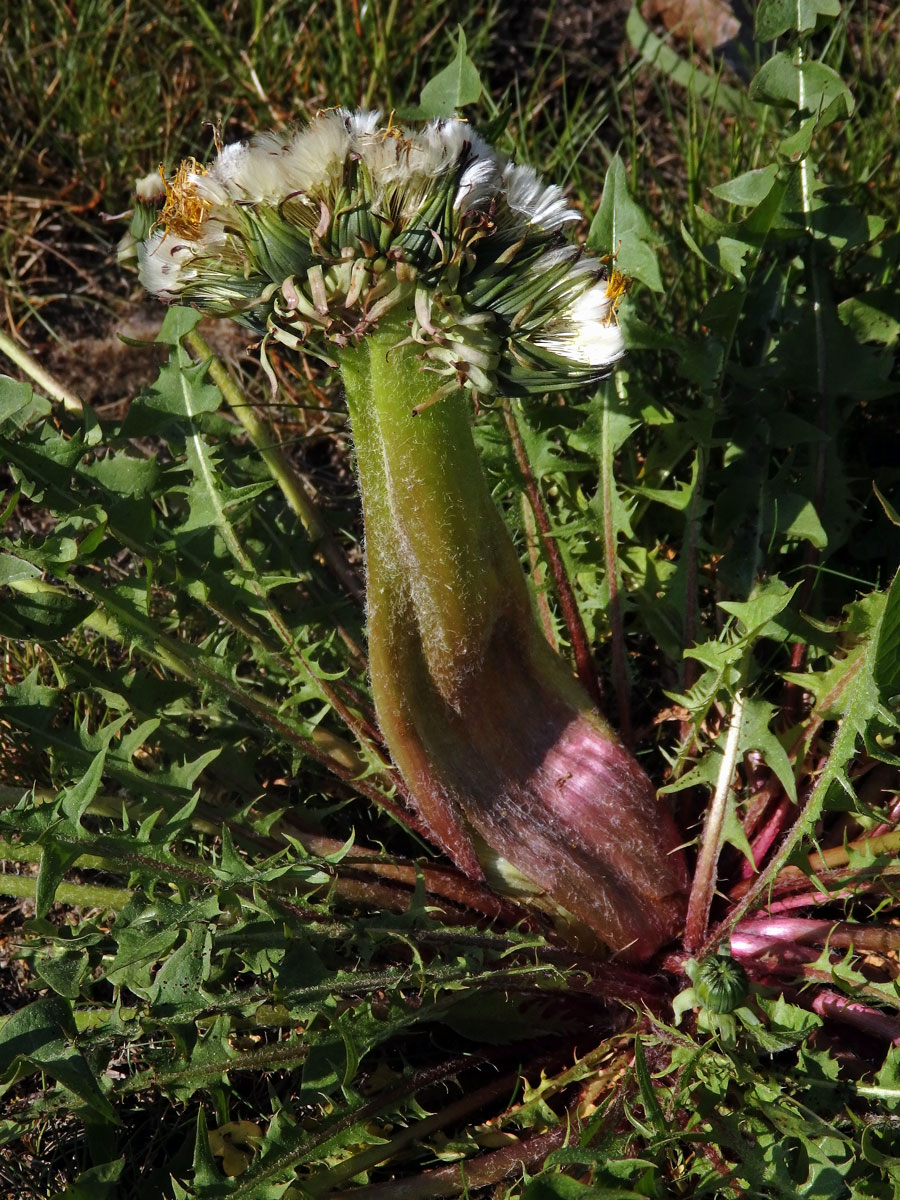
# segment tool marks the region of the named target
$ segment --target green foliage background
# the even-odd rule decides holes
[[[500,9],[178,4],[166,12],[99,1],[78,8],[34,3],[6,31],[2,61],[10,137],[3,162],[20,198],[0,239],[17,378],[0,381],[0,446],[6,487],[0,581],[4,670],[0,893],[11,898],[5,954],[24,979],[0,1024],[1,1164],[11,1196],[122,1197],[442,1196],[479,1191],[511,1197],[894,1196],[898,1186],[897,930],[894,909],[900,668],[900,462],[896,453],[898,120],[884,80],[898,78],[897,20],[877,5],[762,2],[739,74],[659,38],[634,9],[602,82],[560,51],[553,15],[525,26],[512,66]],[[212,148],[207,117],[233,138],[337,102],[375,104],[419,117],[462,109],[471,123],[566,187],[584,212],[586,243],[635,280],[620,317],[631,353],[612,381],[590,394],[548,398],[512,412],[537,504],[500,409],[481,413],[475,429],[497,500],[518,540],[548,635],[566,655],[574,639],[539,532],[542,517],[559,549],[611,713],[672,803],[698,863],[684,948],[654,974],[628,972],[560,945],[549,927],[459,876],[404,824],[404,788],[379,748],[366,682],[359,537],[339,391],[326,376],[280,368],[280,397],[248,360],[212,361],[196,313],[173,307],[135,364],[161,351],[164,365],[119,414],[67,402],[20,349],[137,294],[133,276],[93,265],[104,234],[91,205],[95,185],[115,210],[138,174]],[[696,968],[753,912],[825,919],[810,957],[777,946],[726,1013],[699,988]],[[28,238],[67,258],[66,274],[33,287],[21,253]],[[824,996],[853,999],[871,1015],[860,1029],[815,1003]],[[32,214],[65,179],[77,199],[44,222]],[[761,827],[777,808],[780,836],[764,846]]]

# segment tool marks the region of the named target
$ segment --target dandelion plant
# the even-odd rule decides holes
[[[49,17],[32,3],[9,29],[11,113],[28,103],[40,119],[9,153],[29,166],[10,186],[0,350],[22,378],[0,378],[2,706],[1,710],[0,1177],[10,1195],[118,1200],[393,1200],[482,1193],[509,1200],[602,1195],[892,1199],[900,1177],[900,832],[900,490],[895,439],[897,372],[897,15],[831,0],[756,5],[757,68],[748,86],[726,68],[714,77],[637,7],[623,21],[616,63],[580,84],[562,10],[511,33],[544,46],[512,93],[491,12],[472,9],[470,34],[399,125],[366,109],[407,105],[447,38],[429,7],[311,6],[299,40],[291,6],[232,6],[198,27],[196,4],[137,1],[100,33],[63,5]],[[151,345],[118,347],[123,389],[88,344],[77,375],[44,337],[121,288]],[[136,169],[180,160],[142,180],[127,241],[145,287],[110,260],[80,278],[101,185],[118,208]],[[362,111],[327,110],[298,130],[251,136],[353,91]],[[232,145],[196,148],[198,109],[223,112]],[[566,195],[485,143],[476,128],[562,184]],[[608,661],[620,739],[599,716]],[[68,65],[48,87],[43,48]]]
[[[141,278],[151,293],[241,321],[262,336],[261,351],[276,344],[340,367],[350,413],[365,525],[369,661],[379,728],[432,838],[467,874],[523,896],[551,912],[572,936],[600,941],[629,958],[645,959],[674,934],[682,917],[687,877],[674,824],[646,776],[545,639],[534,612],[515,548],[490,495],[470,429],[472,408],[496,399],[565,390],[602,380],[624,352],[615,310],[624,285],[620,275],[563,238],[563,230],[579,217],[556,188],[495,152],[461,119],[437,119],[418,131],[382,121],[378,113],[337,109],[290,135],[265,134],[224,148],[208,168],[185,161],[168,184],[159,222],[139,246]]]

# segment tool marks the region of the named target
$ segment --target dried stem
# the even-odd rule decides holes
[[[62,403],[66,411],[80,415],[85,411],[82,400],[69,390],[32,358],[29,353],[0,329],[0,352],[12,361],[26,374],[51,398]]]
[[[702,942],[706,934],[712,899],[715,890],[717,865],[722,843],[722,832],[727,809],[728,798],[736,768],[744,706],[744,694],[738,693],[734,701],[724,753],[717,780],[716,789],[706,817],[689,903],[685,935],[685,948],[692,954]]]

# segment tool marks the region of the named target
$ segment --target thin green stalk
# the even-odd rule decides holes
[[[93,884],[77,884],[62,882],[57,886],[55,898],[57,902],[75,907],[114,910],[122,909],[130,901],[133,893],[126,889],[121,889]],[[0,873],[0,894],[11,897],[34,900],[36,898],[38,878],[37,876]]]
[[[409,891],[421,881],[428,892],[451,902],[462,910],[474,910],[496,919],[518,920],[520,916],[509,904],[449,866],[426,866],[385,858],[383,852],[356,844],[351,854],[342,858],[341,866],[360,874],[372,875],[400,884],[403,890],[391,889],[391,906],[399,909],[401,898],[405,900],[404,912],[409,906]],[[326,858],[342,851],[346,843],[311,831],[288,810],[276,827],[287,826],[293,839],[300,842],[312,857]],[[95,815],[118,818],[124,809],[134,821],[147,815],[146,807],[133,797],[97,794],[86,811]],[[193,830],[215,838],[221,833],[223,820],[229,821],[229,814],[211,800],[202,800],[188,823]],[[50,803],[59,796],[55,790],[0,785],[0,809],[13,807],[29,794],[40,803]],[[39,863],[41,856],[41,847],[0,841],[0,860]],[[241,845],[248,841],[272,854],[284,846],[283,842],[255,834],[245,826],[240,828],[230,823],[235,841]],[[85,853],[72,865],[107,870],[122,867],[119,855],[104,858]],[[332,884],[336,892],[346,898],[362,895],[356,889],[357,881],[341,878]]]
[[[819,252],[815,234],[811,224],[811,215],[814,197],[815,177],[808,156],[799,165],[801,200],[807,237],[806,262],[815,332],[817,413],[816,424],[824,435],[815,447],[814,456],[812,501],[816,514],[821,518],[825,498],[827,458],[831,442],[830,433],[832,400],[828,387],[828,340],[825,325],[825,306],[829,301],[827,281],[819,260]],[[798,608],[803,611],[808,610],[816,580],[815,565],[821,556],[816,546],[808,544],[805,551],[804,577],[798,598]],[[791,655],[791,670],[797,672],[802,669],[807,647],[802,639],[794,645]],[[791,709],[796,710],[800,703],[799,689],[789,684],[787,694]],[[804,107],[805,78],[798,74],[800,106]],[[803,46],[798,48],[798,60],[803,63]]]
[[[209,666],[192,645],[160,633],[151,621],[117,603],[114,595],[101,588],[93,587],[85,577],[73,582],[100,605],[84,622],[86,627],[123,644],[137,642],[142,652],[149,655],[170,671],[194,682],[199,678],[251,713],[290,744],[294,745],[346,782],[353,782],[354,788],[408,824],[415,822],[413,815],[399,812],[388,794],[358,776],[358,769],[323,750],[313,739],[300,732],[293,721],[280,715],[270,703],[252,695],[231,678]],[[40,580],[18,580],[9,586],[20,590],[62,590]]]
[[[261,606],[269,623],[308,680],[319,692],[323,700],[330,705],[364,745],[368,739],[364,723],[349,709],[334,687],[316,671],[291,634],[281,613],[273,603],[267,590],[258,584],[255,565],[245,550],[228,515],[226,507],[208,450],[193,422],[195,415],[191,390],[182,374],[182,394],[185,412],[192,422],[192,429],[188,436],[189,456],[197,475],[201,479],[215,514],[214,526],[242,571]],[[187,351],[179,346],[179,355],[187,359]]]
[[[390,0],[389,8],[383,26],[379,20],[378,5],[373,4],[377,35],[374,48],[375,68],[371,72],[364,99],[364,107],[371,107],[377,87],[383,87],[390,79],[390,73],[387,67],[387,48],[390,44],[399,4],[399,0]]]
[[[258,719],[266,726],[315,760],[378,804],[392,812],[397,811],[386,793],[359,778],[354,770],[319,747],[288,718],[282,715],[267,701],[254,696],[228,676],[210,667],[193,646],[162,634],[147,620],[117,604],[113,595],[80,579],[77,586],[98,601],[107,613],[97,610],[85,619],[85,624],[105,636],[126,644],[133,640],[147,653],[176,674],[194,681],[198,679],[218,690]],[[410,817],[405,814],[401,818],[409,823]]]
[[[538,527],[571,643],[578,679],[594,701],[599,704],[600,694],[598,679],[584,625],[550,521],[539,485],[531,466],[520,427],[521,415],[516,407],[508,400],[503,401],[504,416],[529,502]]]
[[[696,645],[699,611],[698,561],[701,520],[704,505],[703,500],[708,452],[705,447],[699,446],[697,450],[697,468],[696,477],[685,523],[685,546],[683,552],[686,560],[685,579],[685,607],[682,638],[684,651]],[[699,662],[683,654],[681,666],[682,676],[681,686],[685,692],[689,691],[699,676]],[[681,735],[683,740],[691,737],[693,732],[690,720],[682,723]]]
[[[317,746],[310,738],[300,733],[293,723],[277,714],[268,703],[250,695],[230,678],[208,666],[194,646],[160,633],[152,621],[116,602],[114,594],[91,584],[86,577],[71,580],[79,589],[96,601],[99,607],[85,619],[84,625],[102,636],[126,645],[133,641],[137,642],[142,651],[179,676],[194,680],[198,678],[220,690],[258,717],[293,744],[345,780],[353,778],[353,770]],[[10,582],[9,587],[20,592],[60,592],[64,590],[42,580],[29,578]]]
[[[12,843],[5,840],[0,840],[0,862],[40,863],[43,851],[42,846],[33,844]],[[75,867],[105,870],[109,870],[115,865],[112,861],[89,853],[85,853],[71,865]]]
[[[284,1069],[303,1062],[309,1053],[310,1047],[308,1042],[301,1038],[293,1038],[286,1042],[249,1051],[237,1052],[219,1059],[166,1070],[149,1069],[125,1081],[116,1088],[117,1094],[123,1095],[153,1087],[163,1087],[177,1083],[191,1083],[196,1087],[207,1081],[216,1079],[228,1071],[243,1070],[271,1070]]]
[[[320,692],[323,699],[343,717],[348,727],[359,737],[362,744],[377,743],[375,732],[365,717],[356,718],[332,685],[320,677],[308,662],[304,653],[294,642],[282,619],[267,596],[262,595],[261,599],[270,623],[287,651],[294,657],[295,663]],[[213,503],[217,506],[219,518],[217,525],[225,542],[249,577],[253,578],[253,567],[246,555],[228,519],[210,472],[209,464],[204,461],[204,448],[197,442],[196,449],[198,461],[205,472]],[[137,541],[124,529],[111,524],[110,529],[123,544],[143,559],[153,559],[148,547]],[[52,488],[67,512],[74,507],[72,493],[52,483]],[[29,588],[36,590],[49,586],[38,580],[16,581],[14,586],[23,591]],[[240,627],[242,619],[232,613],[221,612],[230,623]],[[79,587],[86,587],[85,580],[73,581]],[[252,636],[260,638],[258,631],[252,630]],[[252,628],[244,623],[243,627],[248,631]],[[254,588],[258,595],[261,589]]]
[[[603,413],[601,423],[600,477],[604,548],[604,561],[609,595],[608,616],[610,625],[613,678],[617,701],[617,715],[622,738],[627,746],[633,742],[622,610],[619,598],[619,576],[617,554],[617,534],[613,513],[613,504],[616,486],[613,465],[613,454],[608,433],[608,390],[603,388]]]
[[[4,354],[34,381],[49,397],[62,403],[66,410],[75,414],[82,414],[84,410],[83,402],[30,356],[27,351],[0,329],[0,353]]]
[[[209,363],[209,373],[261,456],[292,510],[299,518],[313,543],[314,549],[351,597],[360,604],[364,603],[364,588],[340,547],[327,529],[319,513],[309,487],[286,455],[272,427],[253,405],[249,404],[222,363],[197,331],[193,330],[183,339],[198,359]],[[357,655],[364,658],[361,650],[356,646]]]
[[[526,494],[522,492],[520,508],[528,556],[530,573],[537,609],[544,635],[549,644],[559,653],[559,646],[552,614],[548,600],[545,579],[545,567],[540,558],[539,536],[533,508]]]

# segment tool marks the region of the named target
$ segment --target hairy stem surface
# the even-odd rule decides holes
[[[370,666],[381,732],[435,841],[470,875],[517,892],[557,917],[577,941],[601,941],[634,960],[647,957],[675,933],[682,920],[686,876],[675,827],[643,771],[599,715],[562,660],[549,648],[534,617],[517,554],[488,490],[471,433],[468,408],[459,393],[423,408],[434,389],[434,376],[421,369],[414,346],[402,344],[407,330],[402,313],[342,355],[341,363],[353,427],[365,522]]]

